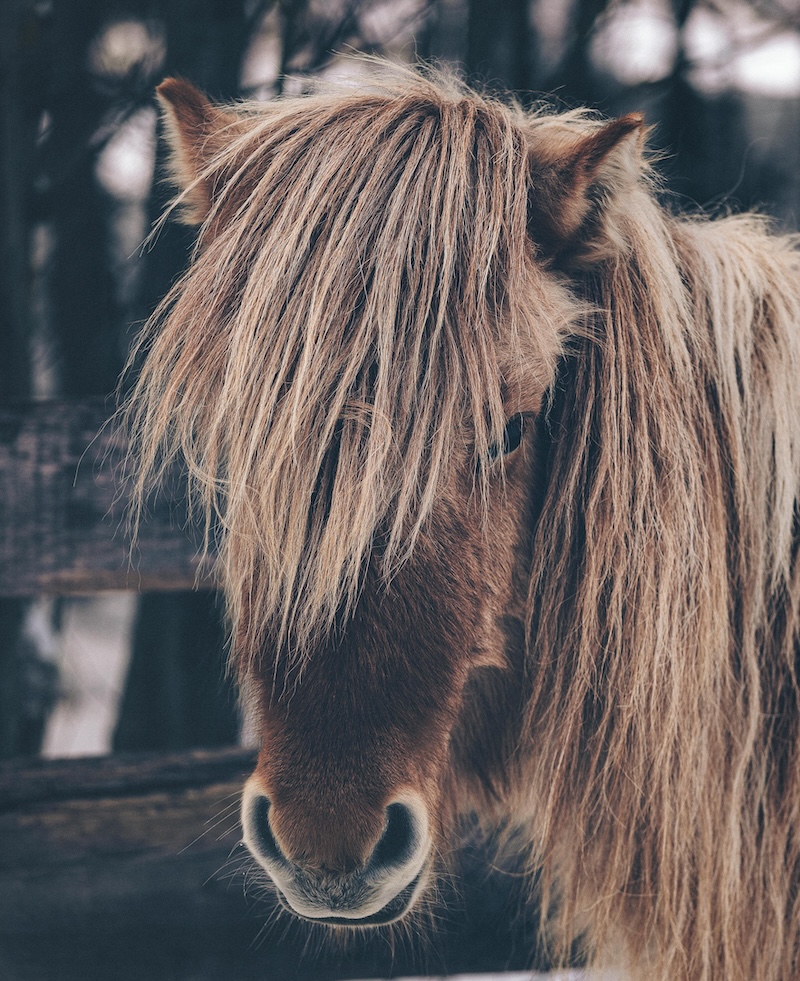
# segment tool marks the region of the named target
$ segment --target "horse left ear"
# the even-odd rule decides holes
[[[642,147],[644,140],[644,117],[639,113],[630,113],[608,123],[588,134],[577,135],[574,129],[546,121],[534,130],[529,157],[529,233],[544,256],[564,262],[591,261],[609,250],[613,236],[611,217],[615,201],[622,193],[633,189],[643,170]]]
[[[200,224],[212,208],[213,180],[208,170],[215,154],[234,135],[233,128],[240,119],[236,114],[222,110],[215,106],[192,84],[182,79],[168,77],[157,87],[156,92],[161,107],[166,139],[170,148],[170,168],[173,181],[183,194],[181,202],[181,219],[188,224]]]

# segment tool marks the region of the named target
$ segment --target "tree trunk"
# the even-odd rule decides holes
[[[5,0],[0,7],[0,398],[26,398],[31,391],[30,266],[31,239],[30,234],[36,133],[41,113],[41,94],[43,33],[33,0]],[[24,660],[30,652],[22,643],[22,630],[27,604],[24,600],[2,599],[0,603],[0,758],[38,750],[36,735],[39,728],[31,722],[40,713],[26,689],[27,672]]]
[[[527,0],[470,0],[468,9],[467,42],[465,64],[468,76],[495,88],[524,92],[532,88],[534,73],[535,54],[533,33],[530,28]]]

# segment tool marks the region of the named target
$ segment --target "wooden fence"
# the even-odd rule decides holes
[[[271,981],[312,981],[536,966],[530,958],[535,923],[522,914],[519,878],[487,869],[480,849],[464,849],[460,895],[453,892],[436,930],[407,941],[369,932],[337,947],[276,911],[270,892],[241,846],[237,811],[240,786],[253,764],[252,752],[233,749],[67,761],[24,760],[0,764],[0,977],[5,981],[83,981],[106,978],[156,981],[265,979]],[[116,475],[125,450],[118,433],[105,426],[107,407],[98,401],[5,404],[0,412],[0,597],[77,594],[108,589],[175,590],[202,582],[179,485],[155,501],[132,556],[125,532],[125,501]]]
[[[125,533],[125,503],[120,478],[124,447],[120,434],[107,424],[108,410],[103,400],[4,404],[0,410],[0,596],[16,597],[46,594],[76,594],[108,589],[173,590],[191,588],[197,580],[198,568],[195,546],[184,531],[188,518],[179,487],[154,499],[134,552]]]

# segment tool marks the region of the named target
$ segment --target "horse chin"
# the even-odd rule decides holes
[[[316,915],[307,910],[302,910],[291,904],[280,888],[276,886],[277,897],[281,907],[300,919],[325,926],[363,929],[389,925],[402,919],[408,914],[423,891],[431,865],[429,859],[415,877],[379,910],[362,915],[355,909],[346,912],[342,911],[337,915]]]

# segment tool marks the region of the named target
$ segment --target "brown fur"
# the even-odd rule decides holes
[[[144,336],[149,354],[128,408],[139,499],[175,457],[182,454],[209,530],[218,519],[221,570],[234,630],[234,661],[262,728],[259,778],[275,806],[276,832],[296,860],[333,869],[360,862],[379,833],[384,803],[403,786],[421,793],[443,839],[453,813],[475,807],[490,821],[509,813],[528,838],[533,865],[543,867],[547,932],[560,958],[580,930],[595,962],[617,958],[648,980],[788,981],[800,972],[800,773],[796,661],[800,592],[796,521],[800,466],[800,265],[795,240],[771,235],[753,215],[716,221],[674,218],[658,204],[641,150],[641,119],[633,115],[605,125],[580,112],[557,117],[505,107],[436,76],[390,71],[365,91],[329,90],[268,105],[216,109],[181,82],[160,87],[190,220],[202,221],[195,263],[166,299]],[[507,418],[521,412],[529,418],[520,449],[492,464]]]

